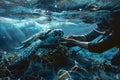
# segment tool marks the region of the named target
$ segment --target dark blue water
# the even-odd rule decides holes
[[[6,56],[9,54],[13,54],[14,52],[18,52],[20,56],[22,50],[16,50],[15,48],[23,44],[21,42],[25,40],[36,33],[41,31],[45,31],[49,29],[62,29],[64,33],[64,36],[71,35],[82,35],[87,33],[93,29],[98,21],[94,21],[96,20],[92,17],[98,17],[98,19],[101,15],[99,17],[95,14],[98,12],[92,12],[87,9],[89,9],[91,4],[96,4],[100,7],[109,4],[112,0],[101,1],[89,0],[83,1],[85,0],[74,0],[76,1],[70,0],[53,0],[49,1],[45,0],[15,0],[17,1],[11,0],[12,1],[4,0],[0,1],[0,48],[1,52],[0,55],[4,55]],[[59,68],[54,69],[50,67],[47,68],[47,71],[44,67],[45,65],[40,66],[42,65],[40,63],[32,61],[29,66],[27,70],[23,73],[28,75],[28,74],[33,72],[34,76],[36,77],[37,73],[39,76],[36,80],[58,80],[58,77],[57,72]],[[78,47],[74,47],[70,49],[77,52],[78,50],[77,55],[78,54],[84,59],[88,57],[98,61],[102,62],[107,59],[107,60],[111,59],[116,52],[117,52],[117,48],[113,48],[101,54],[98,54],[90,52],[82,48]],[[84,78],[75,74],[75,73],[69,75],[71,75],[73,79],[69,79],[72,80],[99,80],[96,78],[99,78],[103,80],[119,80],[118,75],[118,74],[111,73],[107,73],[102,70],[99,71],[101,72],[90,73],[92,72],[88,73],[93,77],[88,77],[89,79]],[[68,71],[70,70],[70,69],[69,65],[65,64],[62,68]],[[45,74],[46,75],[42,75],[38,73],[37,72],[40,68],[41,69],[41,73]],[[19,80],[23,80],[22,78],[26,75],[21,75],[20,77],[19,75]],[[27,80],[31,80],[36,79],[34,78],[32,79],[31,76],[33,77],[33,76],[32,73],[29,77],[31,78]],[[81,65],[83,66],[88,64],[87,62]],[[106,7],[108,8],[113,5],[112,4],[108,6]],[[109,13],[105,11],[102,11],[106,13],[105,15]],[[97,39],[93,41],[96,41],[100,38],[97,38]],[[5,55],[3,51],[7,52]],[[85,18],[87,22],[84,22]],[[86,78],[87,72],[86,75],[83,74]],[[35,72],[34,72],[32,71],[36,71],[36,74]],[[83,73],[77,72],[81,74]],[[68,80],[68,78],[64,79]],[[79,63],[82,63],[82,59],[81,62]],[[92,23],[90,22],[93,21]]]

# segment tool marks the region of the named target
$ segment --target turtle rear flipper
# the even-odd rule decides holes
[[[25,48],[29,46],[34,42],[37,40],[39,40],[34,36],[31,37],[26,40],[22,42],[23,45],[16,48],[14,49],[20,49]]]

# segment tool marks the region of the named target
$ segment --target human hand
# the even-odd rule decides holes
[[[72,39],[76,39],[78,37],[73,35],[69,35],[64,38],[70,39],[68,38]]]
[[[80,41],[86,41],[86,37],[83,35],[69,35],[64,38],[70,39],[74,39]]]
[[[60,40],[59,39],[59,43],[62,45],[64,45],[70,47],[77,46],[77,44],[78,44],[76,40],[73,39],[63,38]]]

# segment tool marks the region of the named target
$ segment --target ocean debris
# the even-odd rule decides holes
[[[35,53],[38,53],[36,54],[35,54],[30,57],[29,58],[30,62],[28,62],[29,65],[24,69],[23,74],[16,74],[16,72],[13,71],[12,73],[10,68],[7,69],[10,71],[11,74],[7,76],[9,77],[11,75],[18,76],[19,79],[21,75],[25,80],[32,78],[30,79],[39,79],[43,78],[45,80],[53,79],[55,75],[52,74],[57,74],[58,78],[54,80],[67,80],[65,79],[73,80],[77,80],[75,79],[81,80],[79,79],[88,80],[99,80],[107,78],[106,80],[108,79],[113,80],[111,79],[118,80],[114,77],[110,77],[110,75],[117,75],[113,72],[112,74],[109,70],[110,73],[106,73],[108,72],[105,70],[106,65],[108,65],[106,61],[100,62],[97,60],[90,58],[81,56],[77,51],[77,54],[73,53],[69,51],[71,49],[64,46],[60,45],[56,47],[58,48],[52,49],[43,49]],[[19,66],[21,66],[25,65],[25,63],[19,63]],[[14,68],[18,67],[15,64]],[[87,63],[83,65],[82,62]],[[17,71],[19,71],[18,69],[20,68],[17,68]],[[5,70],[6,69],[2,69],[0,70]],[[12,70],[16,70],[14,69],[12,68]],[[32,45],[34,43],[33,41]],[[23,66],[22,68],[20,70],[22,70]],[[118,70],[117,67],[116,70]],[[2,72],[5,73],[4,71]],[[14,75],[13,72],[15,73]],[[70,54],[68,53],[70,52]],[[73,56],[70,56],[71,55]],[[89,63],[91,64],[88,64]]]
[[[7,54],[7,51],[5,51],[1,49],[0,50],[0,54]]]
[[[81,73],[89,74],[89,72],[84,68],[76,61],[75,62],[74,60],[75,64],[72,68],[71,66],[71,69],[67,71],[68,70],[60,69],[57,73],[59,77],[59,80],[67,80],[65,79],[75,80],[72,78],[75,78],[71,75],[74,73],[77,73],[75,74],[80,75],[78,76],[84,79],[88,79]]]

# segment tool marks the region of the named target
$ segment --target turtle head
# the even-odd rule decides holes
[[[51,41],[49,42],[54,42],[58,40],[63,37],[64,33],[62,30],[63,29],[54,29],[50,31],[49,32],[46,36],[47,36],[47,40]]]
[[[63,37],[64,33],[62,30],[63,29],[53,29],[55,30],[50,30],[52,31],[47,34],[51,37],[53,37],[59,39],[62,37]]]

